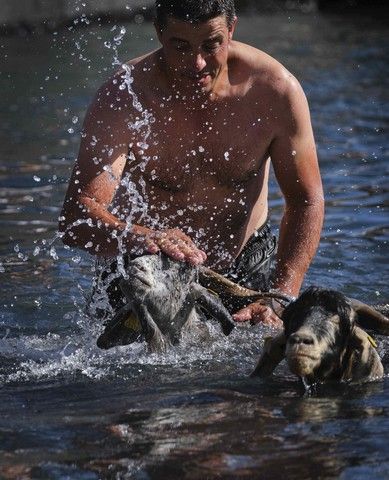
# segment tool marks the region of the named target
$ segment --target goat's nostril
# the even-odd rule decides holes
[[[293,344],[297,344],[300,343],[300,337],[296,334],[292,334],[289,338],[289,343]]]
[[[307,334],[303,334],[293,333],[289,338],[289,343],[296,345],[299,344],[309,345],[313,345],[314,343],[314,338],[311,336]]]

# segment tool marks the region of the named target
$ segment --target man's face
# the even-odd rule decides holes
[[[162,45],[165,65],[168,74],[176,88],[183,91],[190,89],[195,91],[200,89],[204,92],[211,92],[220,73],[227,65],[229,44],[234,30],[234,24],[230,30],[227,26],[226,17],[223,15],[198,24],[188,22],[169,17],[165,28],[157,34]]]

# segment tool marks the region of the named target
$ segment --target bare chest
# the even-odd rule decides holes
[[[136,142],[133,148],[137,162],[141,161],[143,174],[146,183],[166,190],[188,192],[201,182],[208,184],[229,187],[241,183],[246,183],[257,176],[268,154],[268,150],[271,140],[271,128],[261,116],[259,110],[245,105],[234,105],[230,108],[220,107],[209,108],[203,112],[192,112],[179,107],[169,108],[164,106],[154,114],[150,132],[145,145],[141,142]]]

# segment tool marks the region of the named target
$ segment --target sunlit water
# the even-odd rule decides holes
[[[94,92],[115,67],[111,65],[157,47],[151,25],[130,25],[115,28],[85,29],[36,38],[1,38],[0,107],[2,114],[0,184],[1,325],[0,330],[0,478],[71,479],[127,478],[150,479],[276,478],[281,474],[289,478],[388,478],[389,472],[388,430],[388,379],[364,385],[320,387],[308,396],[283,365],[269,382],[248,379],[265,337],[273,332],[259,328],[241,327],[226,340],[213,325],[213,342],[205,345],[182,345],[165,356],[147,354],[144,344],[101,351],[94,344],[102,326],[82,315],[93,272],[91,259],[78,251],[66,250],[56,238],[57,221],[72,163],[77,151],[82,118]],[[302,82],[310,102],[327,199],[326,222],[320,249],[305,282],[335,288],[371,304],[388,303],[388,199],[387,195],[388,53],[384,27],[377,19],[288,15],[240,18],[237,37],[278,57]],[[282,213],[282,200],[274,182],[271,187],[271,219],[276,226]],[[379,337],[379,352],[388,370],[388,340]]]

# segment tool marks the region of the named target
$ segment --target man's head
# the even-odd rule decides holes
[[[156,0],[155,4],[156,14],[155,23],[158,29],[162,30],[167,25],[168,17],[172,17],[184,21],[194,23],[201,23],[219,16],[225,16],[228,28],[230,29],[234,23],[236,15],[235,10],[234,0]]]
[[[227,72],[228,56],[228,51],[236,20],[233,0],[157,0],[156,5],[156,18],[155,25],[159,39],[162,45],[163,65],[170,82],[178,92],[189,93],[198,90],[205,92],[213,92],[218,79],[227,78],[222,72]]]

